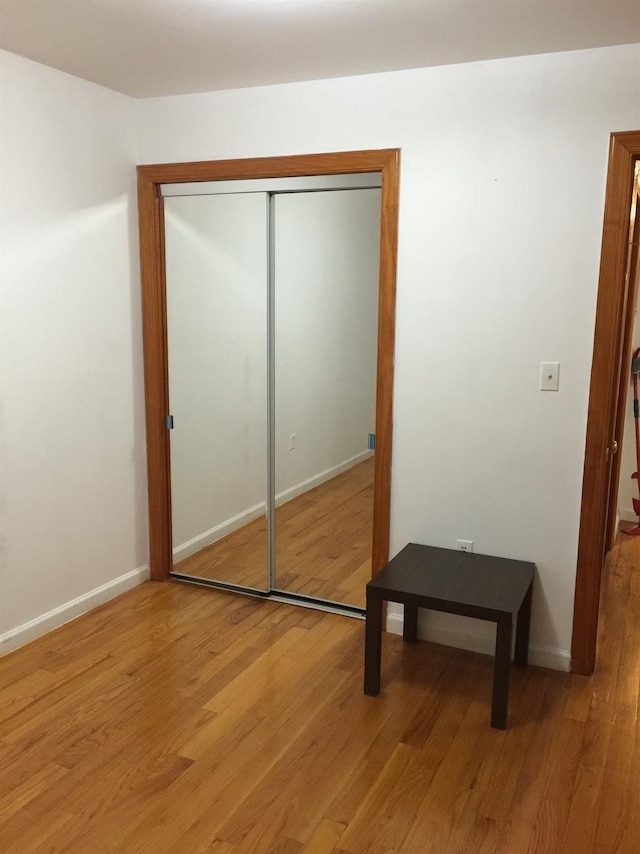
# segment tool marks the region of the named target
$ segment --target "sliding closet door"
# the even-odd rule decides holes
[[[361,607],[365,605],[365,586],[371,575],[374,434],[375,430],[380,216],[380,189],[357,189],[276,195],[272,201],[275,311],[274,351],[275,365],[275,588],[283,591]]]
[[[165,198],[165,229],[169,394],[173,427],[170,440],[173,555],[173,572],[264,591],[268,586],[266,502],[267,498],[267,195],[261,192],[230,195],[201,195]]]

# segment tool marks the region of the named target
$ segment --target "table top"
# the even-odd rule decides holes
[[[535,570],[534,563],[409,543],[367,585],[367,593],[378,598],[394,601],[422,597],[439,602],[492,611],[517,613],[533,579]]]

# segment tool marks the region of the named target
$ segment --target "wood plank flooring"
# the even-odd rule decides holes
[[[371,577],[371,563],[374,459],[370,458],[315,488],[276,508],[276,585],[278,589],[342,603],[365,607],[365,585]],[[267,528],[265,519],[258,519],[175,565],[175,571],[187,575],[265,590],[267,579]]]
[[[383,691],[377,699],[362,695],[363,622],[342,617],[173,583],[145,584],[0,661],[0,850],[5,854],[37,852],[192,854],[271,854],[400,854],[638,854],[640,843],[640,739],[638,716],[640,676],[640,542],[635,537],[617,545],[604,578],[598,670],[590,679],[537,668],[514,669],[509,730],[489,729],[492,663],[488,657],[426,643],[404,646],[399,637],[386,634],[383,645]]]

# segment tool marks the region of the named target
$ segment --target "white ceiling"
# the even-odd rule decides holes
[[[137,98],[342,76],[523,55],[640,42],[640,0],[0,0],[0,47]]]

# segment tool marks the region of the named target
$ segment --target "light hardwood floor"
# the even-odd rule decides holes
[[[383,691],[376,699],[362,694],[363,622],[348,618],[171,583],[143,585],[0,661],[0,850],[5,854],[36,852],[195,854],[364,852],[426,854],[609,854],[636,854],[640,849],[640,736],[638,718],[640,671],[640,543],[637,538],[619,544],[605,576],[598,669],[590,679],[536,668],[514,669],[509,730],[489,729],[492,662],[488,657],[426,643],[404,646],[399,636],[385,635],[383,647]]]
[[[276,511],[276,587],[285,591],[352,605],[365,607],[365,586],[371,575],[372,524],[374,460],[370,458],[317,487],[278,507]],[[258,519],[175,565],[175,571],[187,575],[257,588],[264,589],[267,581],[267,528],[265,519]]]

